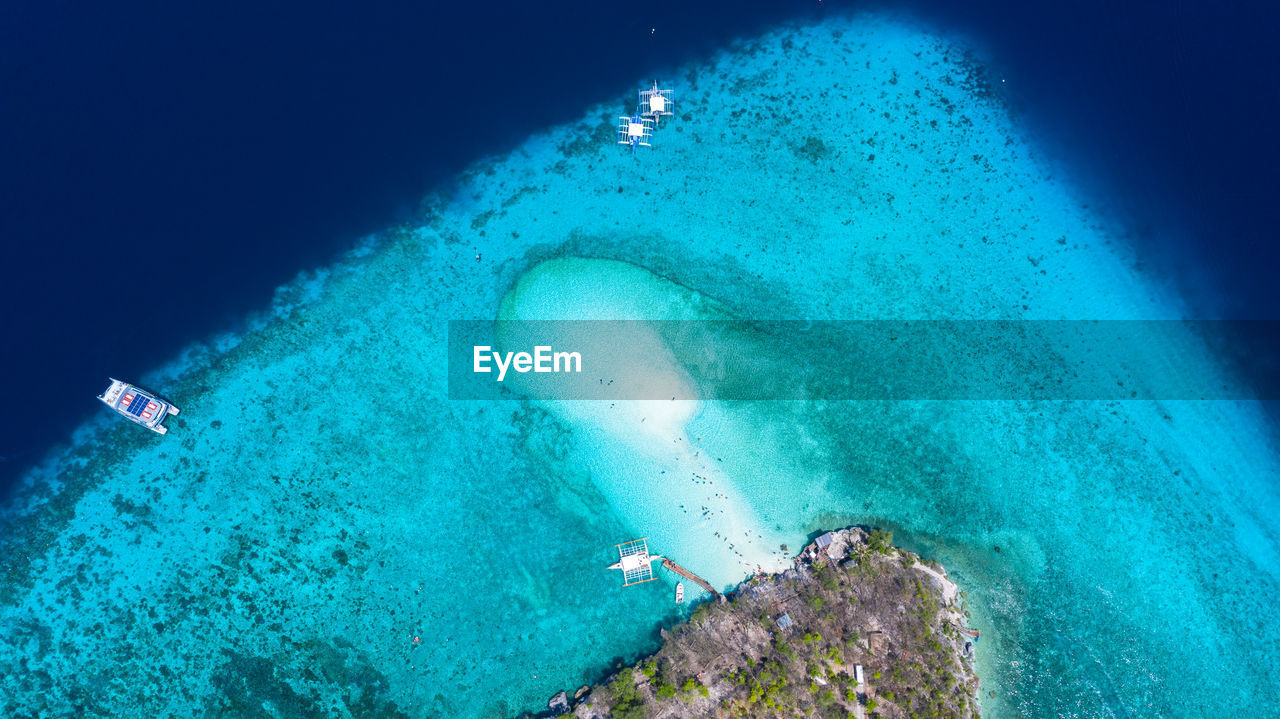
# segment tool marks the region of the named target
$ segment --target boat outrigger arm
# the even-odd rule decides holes
[[[135,386],[110,377],[112,383],[105,392],[97,397],[118,413],[132,421],[160,434],[166,434],[168,429],[160,423],[169,415],[177,415],[180,411],[173,404]]]

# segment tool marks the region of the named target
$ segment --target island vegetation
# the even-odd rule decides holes
[[[623,666],[599,685],[580,688],[572,699],[565,692],[552,699],[550,715],[567,719],[689,717],[794,717],[927,718],[979,716],[978,681],[973,669],[973,630],[965,628],[960,594],[941,567],[893,546],[889,532],[853,528],[824,534],[804,549],[791,569],[776,575],[761,575],[744,582],[724,601],[699,603],[687,622],[663,632],[664,643],[656,653],[630,666]]]

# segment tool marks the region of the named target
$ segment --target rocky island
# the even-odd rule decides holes
[[[973,642],[978,632],[965,627],[959,592],[940,566],[894,546],[889,532],[851,528],[822,534],[799,554],[794,567],[780,574],[756,576],[742,583],[728,599],[698,605],[687,622],[666,632],[660,650],[632,666],[622,666],[601,684],[579,689],[572,698],[563,692],[551,700],[549,715],[576,719],[709,716],[720,717],[978,717],[978,679],[973,670]]]

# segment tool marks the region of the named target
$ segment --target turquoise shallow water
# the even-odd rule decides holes
[[[735,582],[754,564],[779,565],[815,529],[862,521],[892,527],[905,545],[945,564],[970,597],[987,712],[995,716],[1200,716],[1224,709],[1261,717],[1280,699],[1276,450],[1258,407],[1244,402],[769,402],[670,407],[622,406],[617,413],[537,395],[524,401],[449,401],[444,349],[448,321],[512,313],[660,317],[716,312],[756,318],[1180,318],[1178,297],[1138,270],[1120,228],[1038,156],[1000,103],[995,83],[960,45],[905,24],[864,16],[757,37],[674,75],[679,116],[659,131],[654,152],[634,156],[611,144],[613,107],[589,108],[581,122],[533,136],[510,156],[483,161],[433,202],[423,221],[394,229],[317,275],[299,278],[245,335],[195,349],[150,380],[184,409],[163,441],[117,423],[86,430],[75,447],[50,461],[15,508],[3,566],[0,673],[8,715],[173,715],[500,716],[540,707],[553,692],[599,678],[612,662],[653,648],[658,626],[675,618],[667,579],[624,590],[606,567],[615,543],[637,536],[720,585]],[[1204,347],[1158,349],[1215,363]],[[703,494],[710,518],[679,507]]]

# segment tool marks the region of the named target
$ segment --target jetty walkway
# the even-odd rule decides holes
[[[710,583],[689,571],[670,559],[663,558],[662,562],[664,567],[683,577],[692,581],[697,584],[712,595],[716,599],[723,602],[724,598]]]

